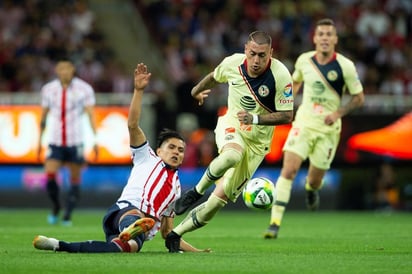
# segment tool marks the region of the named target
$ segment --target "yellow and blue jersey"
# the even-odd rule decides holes
[[[247,73],[247,62],[245,54],[236,53],[226,58],[215,68],[213,78],[220,83],[228,83],[228,109],[226,114],[227,124],[234,126],[240,132],[244,139],[248,141],[252,148],[256,153],[263,154],[267,153],[271,142],[275,126],[252,125],[242,126],[237,118],[237,112],[241,110],[246,110],[250,113],[259,115],[268,113],[293,110],[293,104],[292,79],[291,75],[287,68],[279,61],[272,57],[267,68],[263,74],[255,78],[250,77]]]
[[[314,51],[304,53],[299,56],[295,64],[295,70],[292,75],[293,81],[298,82],[303,82],[303,93],[302,102],[297,111],[295,119],[297,123],[322,132],[335,131],[341,132],[341,119],[335,122],[333,126],[329,126],[324,123],[325,116],[335,111],[340,107],[342,97],[345,92],[354,95],[361,93],[363,88],[357,73],[354,63],[343,55],[335,53],[331,61],[326,64],[322,65],[317,62]]]

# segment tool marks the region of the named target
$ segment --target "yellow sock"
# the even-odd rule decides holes
[[[172,230],[182,236],[184,233],[192,231],[204,226],[210,221],[217,212],[227,204],[227,201],[223,200],[212,193],[206,202],[203,203],[198,206],[190,211],[184,220],[177,226]]]
[[[292,186],[293,181],[285,178],[283,177],[279,177],[276,183],[276,198],[275,203],[271,210],[271,215],[270,224],[275,224],[279,226],[281,225],[281,224],[286,207],[290,199]]]
[[[309,184],[307,179],[306,178],[305,186],[305,190],[307,191],[311,191],[320,190],[324,184],[324,180],[323,179],[320,185],[317,189],[312,188],[310,184]]]

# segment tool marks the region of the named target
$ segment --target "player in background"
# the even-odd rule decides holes
[[[272,57],[272,39],[266,32],[256,31],[250,34],[244,48],[244,53],[237,53],[225,58],[214,70],[203,78],[191,91],[192,96],[202,105],[212,88],[220,83],[229,83],[227,113],[219,118],[215,131],[216,139],[219,155],[213,160],[196,186],[186,192],[181,198],[176,201],[175,209],[177,214],[182,214],[191,206],[203,196],[205,192],[211,185],[216,183],[216,187],[206,202],[194,208],[180,224],[167,236],[166,243],[170,252],[177,252],[183,247],[179,246],[179,238],[187,232],[195,230],[207,224],[219,210],[225,206],[229,200],[235,202],[245,184],[253,175],[270,149],[275,125],[290,123],[293,117],[292,79],[288,69],[279,61]]]
[[[61,209],[60,196],[60,188],[57,182],[57,174],[62,165],[66,163],[70,173],[70,187],[68,191],[62,225],[71,225],[72,212],[76,205],[80,197],[81,171],[84,164],[84,139],[82,129],[82,117],[83,113],[87,114],[93,134],[96,135],[96,128],[94,120],[94,113],[95,97],[93,87],[81,79],[75,76],[75,68],[72,62],[65,60],[60,60],[55,67],[55,71],[57,78],[45,84],[41,90],[41,103],[42,109],[40,127],[40,134],[38,146],[38,159],[40,160],[41,152],[42,148],[41,144],[42,138],[46,125],[46,119],[49,118],[47,126],[50,133],[44,166],[45,172],[47,176],[47,189],[48,195],[52,203],[52,211],[48,218],[49,224],[57,224],[59,220],[59,214]],[[95,159],[97,157],[98,147],[94,144]]]
[[[362,106],[364,102],[363,88],[353,62],[335,51],[338,40],[336,28],[333,21],[329,19],[322,19],[317,22],[313,39],[315,50],[304,53],[299,56],[295,64],[295,69],[292,75],[293,79],[293,89],[296,94],[303,84],[303,98],[283,148],[284,153],[283,164],[280,175],[276,183],[277,194],[275,203],[271,211],[270,225],[264,235],[265,238],[277,238],[278,232],[285,210],[290,198],[293,181],[303,161],[309,158],[309,168],[305,183],[306,195],[306,205],[309,210],[316,210],[319,206],[319,190],[322,186],[325,173],[329,169],[339,143],[341,128],[341,118],[356,109]],[[341,100],[345,91],[351,95],[349,102],[341,105]]]
[[[108,210],[103,219],[103,228],[107,241],[65,242],[39,235],[35,237],[33,244],[36,249],[83,253],[124,252],[137,252],[141,250],[144,241],[152,239],[159,230],[163,238],[172,230],[174,217],[173,204],[180,195],[181,188],[178,173],[178,168],[183,160],[186,144],[178,132],[170,130],[164,130],[159,134],[155,151],[150,147],[145,135],[139,125],[141,114],[141,106],[144,89],[149,83],[151,76],[145,64],[138,63],[134,73],[134,93],[129,107],[128,122],[130,144],[133,166],[127,183],[118,199]],[[210,251],[209,249],[199,250],[181,239],[180,246],[183,251]]]

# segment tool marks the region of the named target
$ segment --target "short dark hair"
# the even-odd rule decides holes
[[[184,139],[177,131],[166,128],[164,129],[162,129],[158,136],[156,146],[156,148],[160,148],[162,144],[166,141],[171,138],[176,138],[182,140],[184,143],[185,141]]]
[[[249,34],[248,42],[253,41],[258,44],[260,45],[265,44],[272,45],[272,40],[271,36],[267,33],[266,32],[257,30]]]
[[[318,20],[316,24],[316,26],[325,25],[331,26],[335,26],[335,24],[333,20],[329,18],[325,18]]]

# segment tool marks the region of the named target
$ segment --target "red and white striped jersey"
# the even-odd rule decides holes
[[[162,216],[170,217],[174,217],[173,204],[181,196],[181,188],[177,170],[169,168],[155,153],[147,142],[139,148],[131,148],[133,164],[133,167],[127,183],[123,190],[117,202],[127,201],[138,208],[142,212],[152,216],[160,220]],[[160,228],[160,222],[151,230],[151,234],[155,234],[155,230]]]
[[[86,106],[95,106],[95,97],[93,88],[88,83],[77,77],[74,77],[66,91],[62,86],[60,81],[56,79],[44,85],[41,90],[42,96],[42,100],[41,104],[43,108],[49,108],[47,127],[50,133],[48,143],[59,146],[75,146],[83,143],[82,120],[82,115]]]

